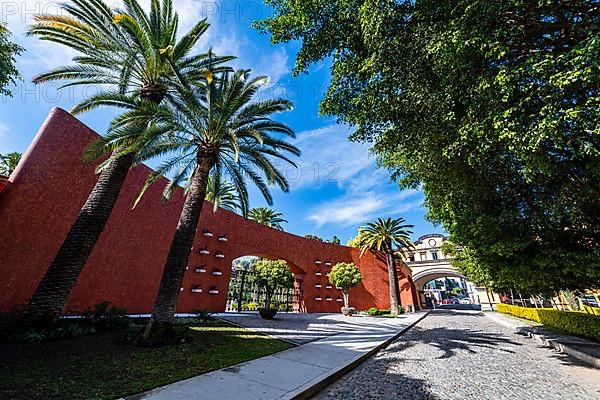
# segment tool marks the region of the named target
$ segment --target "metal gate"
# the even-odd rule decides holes
[[[260,307],[264,307],[265,297],[265,290],[256,284],[256,272],[248,269],[242,269],[232,268],[231,277],[227,298],[226,311],[255,311]],[[301,280],[295,279],[294,287],[287,289],[277,289],[271,299],[271,306],[276,308],[281,311],[290,312],[301,312],[303,308]]]

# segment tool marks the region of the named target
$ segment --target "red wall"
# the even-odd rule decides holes
[[[0,194],[0,308],[5,309],[26,303],[55,255],[71,224],[95,182],[94,166],[82,164],[81,158],[85,147],[98,135],[62,109],[53,109],[4,189]],[[310,240],[266,227],[224,210],[212,211],[212,204],[205,202],[178,306],[179,313],[205,308],[217,311],[224,311],[230,275],[230,267],[233,260],[244,255],[258,255],[287,260],[302,285],[305,310],[309,312],[337,312],[342,304],[335,299],[342,294],[337,289],[325,289],[327,267],[316,265],[314,260],[357,263],[364,277],[362,285],[350,291],[350,304],[358,309],[389,308],[388,277],[384,259],[367,252],[362,258],[357,249]],[[110,219],[75,286],[68,303],[68,311],[78,311],[105,300],[125,308],[132,313],[146,313],[151,310],[169,245],[173,235],[182,202],[182,192],[177,192],[167,204],[162,204],[159,198],[167,180],[152,187],[134,210],[132,205],[150,169],[142,164],[131,170]],[[412,281],[401,273],[402,304],[414,304]],[[206,273],[195,273],[196,266],[207,264]],[[211,239],[202,235],[204,228],[212,231],[214,235]],[[212,254],[203,256],[198,250],[206,246]],[[191,293],[192,286],[201,286],[203,293]],[[215,267],[223,272],[220,277],[210,274]],[[228,242],[218,241],[217,236],[227,234]],[[219,294],[209,294],[208,290],[213,287],[219,290]],[[214,257],[216,251],[224,253],[224,259]],[[316,283],[322,283],[322,289],[315,288]],[[317,270],[322,271],[322,276],[314,275]],[[321,295],[322,301],[314,300],[317,295]],[[325,301],[328,295],[332,296],[332,301]]]

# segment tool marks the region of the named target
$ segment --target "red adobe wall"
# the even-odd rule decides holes
[[[62,109],[53,109],[0,195],[0,269],[2,277],[0,284],[0,310],[26,303],[46,270],[96,180],[94,166],[81,163],[82,151],[98,135]],[[351,305],[359,309],[389,308],[388,277],[384,259],[368,253],[361,258],[357,249],[310,240],[266,227],[224,210],[212,211],[212,204],[205,203],[178,305],[178,312],[187,312],[203,308],[224,311],[232,261],[240,256],[256,255],[287,260],[296,276],[302,282],[304,310],[308,312],[337,312],[342,304],[335,299],[342,294],[337,290],[324,288],[327,282],[325,262],[355,262],[364,276],[362,285],[350,291]],[[131,207],[150,169],[143,164],[131,170],[109,221],[76,284],[68,303],[68,310],[77,311],[106,300],[133,313],[146,313],[151,310],[169,245],[173,235],[182,203],[182,192],[178,191],[167,204],[162,204],[159,198],[167,180],[153,186],[134,210]],[[412,280],[401,273],[402,304],[414,304]],[[203,256],[198,250],[206,246],[212,254]],[[205,264],[206,273],[195,272],[196,267]],[[207,238],[201,234],[205,228],[215,235]],[[198,286],[203,289],[203,293],[192,293],[191,288]],[[222,252],[226,258],[215,258],[215,252]],[[219,241],[218,236],[225,234],[228,241]],[[208,294],[210,288],[218,289],[218,294]],[[223,275],[213,275],[212,270],[220,270]],[[315,259],[323,260],[323,265],[315,265]],[[322,283],[322,289],[315,288],[316,283]],[[320,294],[322,301],[314,300]],[[315,275],[320,269],[322,276]]]

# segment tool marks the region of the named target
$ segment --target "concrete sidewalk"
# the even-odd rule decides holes
[[[281,352],[178,382],[143,393],[127,397],[127,400],[154,400],[233,399],[258,399],[262,400],[281,399],[301,399],[310,397],[322,388],[355,367],[427,315],[422,313],[403,315],[397,318],[364,318],[362,330],[355,326],[353,330],[343,332]],[[357,321],[363,318],[355,317]]]
[[[485,315],[496,322],[513,330],[518,333],[537,340],[545,346],[571,356],[595,368],[600,368],[600,344],[581,338],[565,334],[560,334],[548,331],[532,322],[519,319],[510,316],[495,312],[495,313],[486,312]]]

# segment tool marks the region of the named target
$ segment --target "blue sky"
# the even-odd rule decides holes
[[[234,67],[252,69],[253,73],[271,76],[271,84],[264,95],[280,95],[295,102],[294,110],[276,117],[291,125],[298,135],[294,142],[303,151],[298,170],[290,168],[285,171],[292,187],[286,194],[273,187],[274,206],[289,222],[284,226],[287,231],[301,235],[310,233],[326,238],[336,235],[344,242],[355,234],[359,225],[378,217],[394,217],[401,216],[414,226],[414,238],[427,233],[443,232],[442,227],[435,227],[425,220],[426,209],[422,208],[423,196],[421,192],[412,190],[400,191],[385,170],[377,169],[366,144],[353,143],[346,140],[351,127],[336,124],[335,118],[319,116],[318,105],[329,83],[329,65],[327,61],[312,66],[309,73],[293,78],[292,69],[299,44],[271,45],[268,35],[260,34],[249,26],[253,20],[267,17],[271,12],[258,1],[249,0],[208,2],[192,0],[173,0],[180,15],[180,32],[187,30],[200,18],[206,17],[211,25],[198,50],[207,50],[210,46],[219,55],[237,55]],[[74,53],[57,45],[22,35],[36,13],[58,13],[58,6],[54,1],[26,1],[2,2],[1,9],[2,21],[7,23],[13,34],[13,40],[28,50],[18,59],[18,67],[25,80],[14,89],[14,98],[0,98],[0,153],[25,150],[51,108],[57,106],[68,110],[87,93],[94,93],[94,88],[82,88],[59,92],[55,83],[36,86],[31,83],[32,77],[50,68],[68,63]],[[115,111],[109,110],[97,110],[78,117],[99,133],[104,132]],[[257,192],[252,191],[251,206],[261,206],[266,204]],[[118,1],[106,0],[111,4],[119,5]]]

